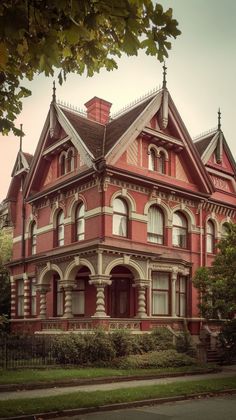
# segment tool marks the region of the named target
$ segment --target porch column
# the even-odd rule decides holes
[[[50,288],[44,285],[40,285],[37,287],[40,293],[40,309],[39,318],[44,319],[46,318],[46,295]]]
[[[149,280],[136,279],[134,284],[133,287],[137,287],[138,295],[138,307],[136,317],[139,318],[146,318],[147,316],[146,297],[146,290],[150,285],[150,284]]]
[[[64,311],[63,318],[73,318],[72,305],[72,294],[74,283],[74,281],[62,281],[61,280],[60,285],[64,290],[65,292],[65,296]]]
[[[176,283],[178,272],[175,268],[174,268],[172,272],[171,279],[171,295],[172,299],[171,306],[171,315],[172,317],[176,317]]]
[[[110,276],[100,275],[90,275],[89,285],[94,285],[96,288],[96,311],[93,317],[101,318],[106,317],[110,317],[106,314],[105,303],[105,295],[104,290],[107,285],[111,285],[111,283]]]

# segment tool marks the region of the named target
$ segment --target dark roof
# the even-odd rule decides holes
[[[210,135],[200,140],[194,142],[194,144],[200,155],[201,157],[209,145],[212,139],[215,134],[216,133],[212,134],[212,132]]]
[[[77,113],[61,107],[60,108],[73,127],[79,135],[87,147],[92,153],[95,158],[101,157],[103,153],[103,146],[105,155],[106,155],[119,139],[139,116],[146,107],[153,99],[154,95],[143,102],[130,109],[117,118],[115,118],[105,125],[89,119],[80,115]]]
[[[33,158],[33,155],[32,155],[28,153],[23,152],[23,154],[29,166],[30,166],[31,163]]]
[[[95,157],[101,156],[102,152],[102,147],[104,134],[104,130],[105,126],[101,124],[86,118],[72,111],[66,110],[60,107],[60,108],[73,127],[77,132],[87,147]]]
[[[133,108],[129,110],[125,113],[111,121],[107,126],[106,132],[105,151],[106,155],[109,151],[116,143],[119,139],[131,125],[144,110],[149,103],[153,100],[153,96],[150,98]]]

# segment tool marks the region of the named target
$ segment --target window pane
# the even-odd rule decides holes
[[[18,296],[23,295],[24,295],[24,280],[22,279],[23,280],[18,280]]]
[[[154,291],[153,292],[153,314],[160,315],[168,315],[168,292]]]
[[[175,212],[173,216],[173,225],[181,227],[185,227],[186,229],[187,225],[187,222],[184,216],[179,212]]]
[[[78,290],[72,292],[72,313],[75,314],[84,314],[85,310],[85,292],[83,291],[78,291]]]
[[[147,228],[148,234],[148,241],[161,244],[163,243],[163,230],[164,220],[162,212],[156,207],[152,205],[149,209],[148,216],[148,224]]]
[[[113,206],[114,211],[118,213],[121,213],[126,215],[127,213],[127,209],[126,205],[124,201],[118,198],[117,197],[114,201]]]
[[[187,244],[187,234],[185,229],[173,226],[173,245],[176,246],[183,248],[186,248]]]
[[[125,237],[127,236],[127,220],[126,216],[123,216],[118,214],[114,214],[113,217],[113,234]]]
[[[207,224],[207,233],[209,233],[213,235],[214,233],[214,227],[212,222],[210,220]]]
[[[155,152],[152,148],[149,153],[149,170],[150,170],[154,171],[155,169],[155,161],[156,159]]]
[[[180,280],[180,292],[182,293],[186,292],[186,278],[184,277],[180,277],[179,282]]]
[[[184,316],[182,317],[186,316],[186,296],[185,294],[181,294],[180,297],[180,316]]]

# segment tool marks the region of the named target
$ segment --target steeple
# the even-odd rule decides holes
[[[164,61],[163,70],[163,84],[162,85],[163,89],[166,89],[166,84],[167,84],[166,80],[166,76],[167,72],[166,73],[167,68],[165,64],[165,63]]]
[[[218,131],[221,131],[221,112],[219,107],[218,114]]]
[[[162,101],[159,113],[159,123],[160,127],[162,130],[166,129],[166,128],[168,124],[168,91],[166,87],[166,72],[167,68],[164,61],[163,70],[163,75],[162,94]]]
[[[53,89],[52,100],[50,106],[50,137],[53,138],[57,135],[57,116],[55,106],[56,108],[56,92],[55,81],[53,81]]]
[[[216,149],[215,154],[216,152],[216,160],[218,164],[222,163],[223,147],[223,134],[221,128],[221,112],[219,107],[218,114],[218,137]]]
[[[23,138],[22,133],[22,129],[23,125],[21,123],[20,125],[21,134],[20,137],[20,147],[19,151],[22,152],[22,136]]]

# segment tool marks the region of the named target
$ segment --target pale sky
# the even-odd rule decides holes
[[[217,111],[220,106],[222,114],[222,130],[233,154],[236,159],[236,142],[234,131],[236,116],[235,100],[236,96],[236,86],[235,82],[236,72],[236,0],[160,0],[161,4],[166,8],[172,7],[182,33],[177,39],[172,41],[172,46],[167,63],[167,86],[182,118],[191,136],[195,136],[217,126]],[[92,78],[76,75],[69,75],[67,81],[61,86],[57,86],[56,97],[80,108],[84,108],[84,103],[94,96],[104,98],[113,104],[111,110],[112,114],[162,83],[162,65],[154,58],[140,53],[138,57],[124,57],[117,61],[119,69],[112,72],[102,71]],[[52,93],[52,79],[41,75],[35,77],[34,81],[25,83],[32,91],[32,96],[24,100],[23,110],[17,121],[17,125],[23,124],[23,129],[26,135],[23,140],[23,151],[33,153],[37,145],[50,104]],[[19,147],[19,139],[11,134],[7,137],[0,137],[0,201],[5,198],[9,186],[11,173]]]

